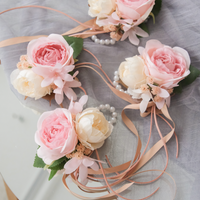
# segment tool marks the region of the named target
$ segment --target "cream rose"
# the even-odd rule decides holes
[[[133,56],[135,57],[127,58],[126,57],[126,61],[122,62],[119,67],[119,70],[118,70],[121,81],[127,86],[133,89],[139,89],[142,84],[146,83],[146,76],[144,72],[144,66],[145,64],[142,58],[138,56]]]
[[[100,18],[104,18],[108,15],[112,14],[112,12],[114,12],[116,8],[116,5],[115,0],[88,0],[88,3],[90,7],[89,8],[88,14],[92,17],[97,17],[98,19]]]
[[[113,128],[112,124],[108,123],[108,122],[105,118],[102,112],[101,112],[96,108],[87,108],[89,109],[85,109],[82,113],[77,115],[76,120],[76,129],[79,141],[86,147],[92,150],[99,148],[104,144],[104,140],[109,137],[113,129]]]
[[[41,83],[43,80],[44,79],[40,76],[36,74],[30,69],[22,70],[17,69],[12,72],[10,77],[11,81],[12,84],[17,91],[21,94],[28,97],[35,98],[36,100],[52,92],[52,90],[50,86],[45,87],[41,87]]]

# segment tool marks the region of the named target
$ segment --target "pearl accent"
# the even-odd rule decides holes
[[[104,110],[105,108],[105,106],[101,104],[99,107],[100,110]]]
[[[123,92],[127,94],[128,94],[127,90],[124,91],[121,87],[121,85],[119,85],[117,81],[121,80],[120,79],[119,77],[119,73],[120,72],[116,71],[114,73],[114,79],[113,84],[116,88],[118,90],[121,92]]]
[[[112,124],[116,123],[116,118],[111,118],[111,122]]]
[[[100,42],[100,40],[99,39],[95,39],[95,43],[99,44]]]
[[[108,44],[114,45],[116,41],[113,39],[104,39],[106,40],[102,39],[98,39],[96,35],[93,35],[91,38],[95,43],[103,45],[110,45]]]
[[[110,105],[108,104],[106,104],[105,107],[108,111],[110,109]]]
[[[119,77],[118,76],[114,76],[114,81],[119,81]]]
[[[113,115],[111,116],[116,118],[117,117],[117,113],[115,112],[114,112],[111,114]]]
[[[119,74],[118,71],[115,71],[114,74],[116,76],[120,75]]]
[[[116,86],[119,84],[115,81],[113,81],[113,85]]]
[[[97,36],[95,35],[94,35],[91,37],[94,42],[96,38],[97,40]]]
[[[98,107],[97,108],[101,111],[106,111],[107,110],[111,112],[111,120],[107,122],[111,124],[112,124],[116,123],[117,119],[116,120],[117,116],[117,112],[115,112],[115,108],[110,106],[109,104],[105,104],[105,105],[102,104]]]
[[[116,41],[113,39],[111,39],[110,42],[110,44],[114,45]]]
[[[110,40],[108,39],[106,39],[105,42],[106,45],[109,45],[110,44]]]
[[[121,85],[117,85],[116,88],[118,90],[122,89],[121,88]]]
[[[105,42],[102,38],[100,41],[100,44],[104,45]]]
[[[115,112],[115,108],[114,107],[110,107],[110,112]]]

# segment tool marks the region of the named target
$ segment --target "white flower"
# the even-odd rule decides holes
[[[105,139],[109,137],[113,129],[113,128],[112,124],[108,123],[108,122],[105,118],[102,112],[101,112],[96,108],[87,108],[89,109],[85,109],[82,113],[77,115],[76,120],[76,129],[79,141],[86,147],[92,150],[99,148],[104,144]]]
[[[41,87],[41,83],[43,80],[44,79],[40,76],[34,73],[31,69],[27,69],[23,70],[16,69],[11,73],[10,78],[12,84],[17,91],[21,94],[28,97],[35,98],[36,100],[52,92],[52,90],[50,86],[45,87]]]
[[[126,57],[126,61],[122,62],[119,67],[119,75],[122,82],[129,87],[133,89],[139,89],[141,85],[146,83],[146,76],[144,73],[144,66],[145,64],[142,58],[138,56],[133,56],[135,57],[127,58]]]
[[[116,5],[115,0],[88,0],[88,3],[90,7],[89,8],[88,14],[92,17],[103,18],[108,17],[106,16],[112,14],[112,12],[114,12],[116,8]]]

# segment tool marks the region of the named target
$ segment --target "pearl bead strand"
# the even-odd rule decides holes
[[[107,110],[111,112],[112,116],[111,121],[110,119],[109,123],[114,124],[116,123],[117,119],[116,120],[117,116],[117,112],[115,112],[115,108],[110,106],[109,104],[105,104],[105,105],[102,104],[97,108],[101,111],[106,111]]]
[[[127,94],[128,94],[127,90],[123,90],[121,87],[121,85],[119,85],[117,81],[119,81],[120,77],[119,79],[119,75],[118,71],[115,71],[114,74],[114,79],[113,84],[117,90],[118,90]]]
[[[96,35],[93,35],[91,38],[95,43],[103,45],[110,45],[108,44],[114,45],[116,41],[113,39],[109,39],[111,40],[107,39],[103,40],[105,39],[98,39]]]

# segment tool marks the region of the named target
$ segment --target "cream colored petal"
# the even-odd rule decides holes
[[[103,140],[102,142],[96,143],[91,143],[91,145],[93,149],[97,149],[103,146],[104,142]]]
[[[94,128],[92,128],[92,134],[91,134],[89,138],[88,136],[88,142],[93,143],[98,143],[104,141],[106,138],[103,133],[102,133],[98,130]]]

